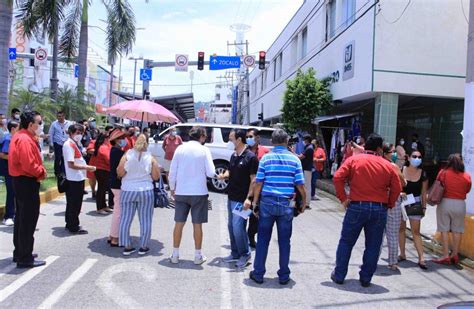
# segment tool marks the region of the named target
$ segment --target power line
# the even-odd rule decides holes
[[[400,16],[393,21],[388,21],[383,14],[383,12],[381,12],[381,15],[384,20],[388,23],[390,24],[394,24],[400,20],[404,14],[411,3],[411,0],[408,0],[408,2],[402,12]]]
[[[468,24],[469,24],[469,21],[467,17],[464,9],[463,0],[460,0],[461,4],[462,11],[465,19]]]

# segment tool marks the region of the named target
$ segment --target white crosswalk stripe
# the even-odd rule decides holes
[[[35,277],[43,271],[56,260],[60,257],[57,256],[50,256],[45,259],[47,265],[28,270],[27,272],[7,286],[0,291],[0,303],[2,302]]]
[[[50,308],[56,304],[74,285],[76,283],[91,269],[98,260],[96,259],[88,259],[77,269],[46,299],[43,302],[38,308]]]

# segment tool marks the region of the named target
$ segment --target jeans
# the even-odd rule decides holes
[[[340,239],[336,254],[336,261],[335,276],[338,281],[343,281],[347,274],[349,261],[353,247],[357,241],[362,229],[364,229],[365,239],[365,250],[363,256],[363,263],[359,273],[361,282],[370,282],[376,270],[381,246],[383,239],[383,235],[387,219],[387,209],[382,203],[368,202],[351,202],[345,215]]]
[[[290,240],[292,232],[293,208],[290,207],[288,198],[265,195],[261,197],[259,211],[258,239],[256,249],[256,255],[254,261],[254,277],[259,280],[263,280],[263,277],[266,271],[265,265],[268,252],[268,248],[272,233],[274,223],[276,222],[277,227],[279,250],[279,269],[278,274],[280,281],[285,281],[289,279],[290,273],[289,265],[290,251]]]
[[[316,187],[317,179],[320,178],[320,172],[316,171],[318,170],[313,169],[312,173],[311,184],[311,197],[314,197],[316,194]]]
[[[239,202],[233,201],[229,199],[227,204],[228,208],[228,228],[231,246],[231,254],[234,258],[238,258],[250,255],[249,240],[248,236],[246,232],[246,225],[248,221],[237,215],[232,213],[232,211]]]

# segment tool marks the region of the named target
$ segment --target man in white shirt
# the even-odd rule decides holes
[[[65,164],[65,171],[67,180],[66,197],[66,210],[65,214],[66,228],[72,234],[87,234],[88,232],[80,227],[79,222],[79,213],[80,215],[83,199],[83,195],[86,176],[86,171],[95,171],[96,167],[87,165],[78,146],[81,142],[84,131],[84,126],[77,124],[73,124],[68,127],[69,138],[64,142],[62,150]]]
[[[194,264],[199,265],[205,262],[207,258],[202,255],[201,251],[203,234],[202,229],[202,224],[208,222],[208,200],[207,177],[216,177],[215,168],[210,151],[207,147],[203,146],[207,138],[205,128],[201,127],[193,127],[189,132],[191,141],[177,148],[171,163],[169,175],[169,181],[171,193],[175,200],[175,225],[173,237],[173,252],[170,258],[171,263],[175,264],[179,263],[179,248],[181,241],[183,229],[190,211],[194,228],[195,252]]]

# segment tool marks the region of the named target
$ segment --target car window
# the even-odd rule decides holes
[[[182,142],[186,142],[190,140],[189,132],[191,128],[191,126],[178,126],[177,128],[176,126],[177,133],[181,138],[184,141]]]
[[[232,128],[219,128],[221,129],[222,137],[224,142],[227,143],[229,142],[229,137],[230,133],[232,130]]]
[[[213,127],[206,127],[206,133],[207,137],[206,139],[206,143],[210,144],[213,143],[214,139],[214,136],[213,131],[214,133]]]
[[[272,146],[271,139],[271,138],[273,131],[271,130],[261,130],[259,131],[260,137],[260,144],[266,146]]]

